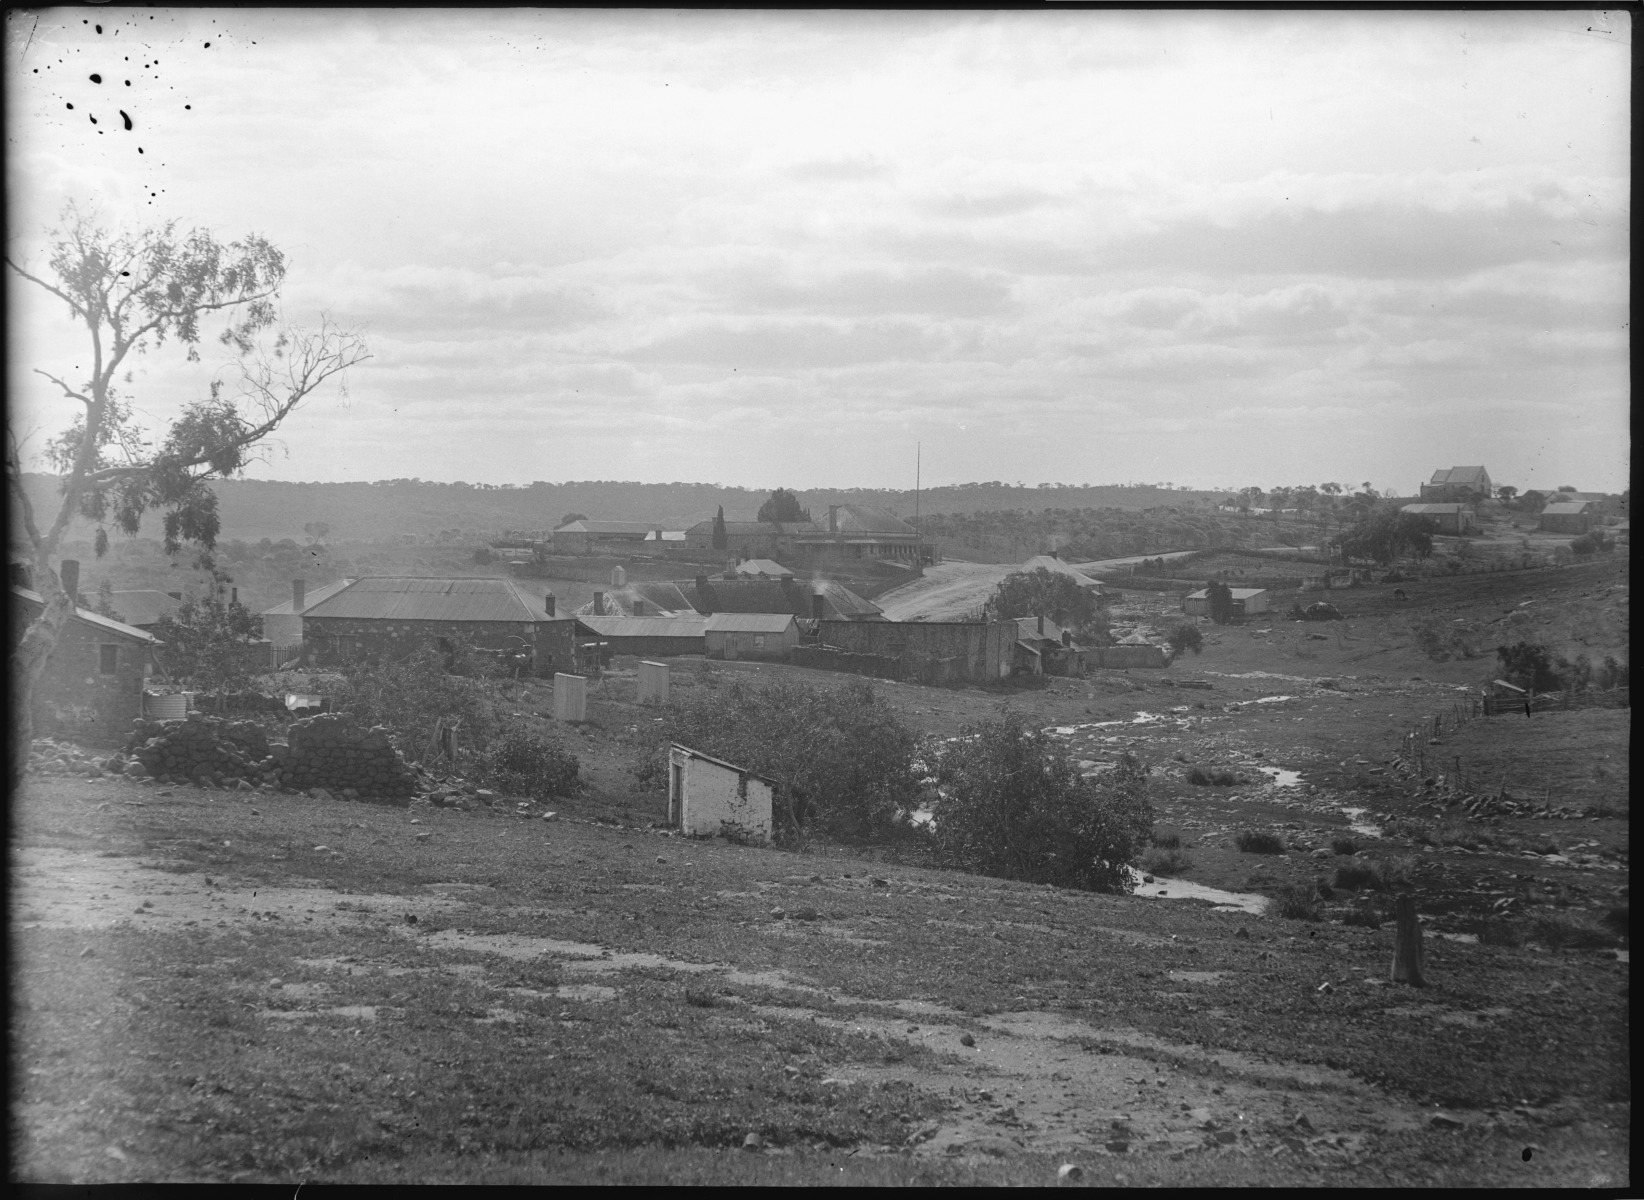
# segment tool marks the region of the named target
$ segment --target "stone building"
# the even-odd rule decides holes
[[[142,715],[144,687],[154,668],[153,651],[158,642],[150,633],[78,607],[48,660],[45,675],[33,694],[33,724],[37,733],[51,732],[101,742],[117,742],[130,732],[132,720]],[[17,647],[27,626],[44,610],[44,597],[32,590],[12,584],[12,648]]]

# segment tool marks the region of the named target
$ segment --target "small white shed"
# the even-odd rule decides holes
[[[771,838],[773,781],[678,744],[669,745],[669,823],[689,836],[725,835],[734,839],[767,844]]]

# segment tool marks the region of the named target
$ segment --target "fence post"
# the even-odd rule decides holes
[[[1395,903],[1395,941],[1392,978],[1395,983],[1403,982],[1415,987],[1424,987],[1422,937],[1413,895],[1407,893],[1397,896]]]

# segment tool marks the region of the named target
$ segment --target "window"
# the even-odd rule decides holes
[[[764,648],[765,640],[764,635],[754,635],[754,650],[763,650]]]
[[[118,669],[118,645],[103,644],[99,646],[100,658],[100,673],[107,675],[116,674]]]

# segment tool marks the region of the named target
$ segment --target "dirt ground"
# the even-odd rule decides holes
[[[1482,623],[1536,599],[1559,635],[1625,603],[1624,574],[1586,567],[1425,583],[1401,604],[1374,588],[1339,593],[1348,619],[1324,628],[1278,620],[1209,631],[1203,653],[1170,667],[988,690],[881,685],[902,720],[934,740],[1007,707],[1031,719],[1093,772],[1123,751],[1150,763],[1158,832],[1179,832],[1179,857],[1126,896],[1095,895],[932,870],[913,855],[818,845],[804,854],[679,839],[654,826],[664,805],[628,772],[653,720],[623,663],[590,687],[590,721],[565,736],[584,764],[587,794],[555,807],[395,808],[97,779],[33,778],[14,801],[11,879],[14,1178],[33,1181],[929,1183],[1046,1184],[1069,1162],[1092,1184],[1629,1186],[1629,944],[1604,917],[1629,903],[1628,709],[1471,720],[1431,751],[1502,771],[1537,812],[1502,816],[1448,807],[1390,762],[1403,734],[1478,686],[1484,662],[1429,662],[1406,642],[1412,611]],[[1426,931],[1428,988],[1390,984],[1391,931],[1345,919],[1385,899],[1338,886],[1313,921],[1278,917],[1270,898],[1378,861],[1405,871]],[[825,685],[839,677],[790,667],[673,660],[676,690],[790,676]],[[1275,830],[1282,853],[1244,853],[1238,833]],[[1137,624],[1166,615],[1152,595],[1126,596]],[[520,688],[520,712],[551,712],[549,688]],[[1239,783],[1198,786],[1192,768],[1226,768]]]

